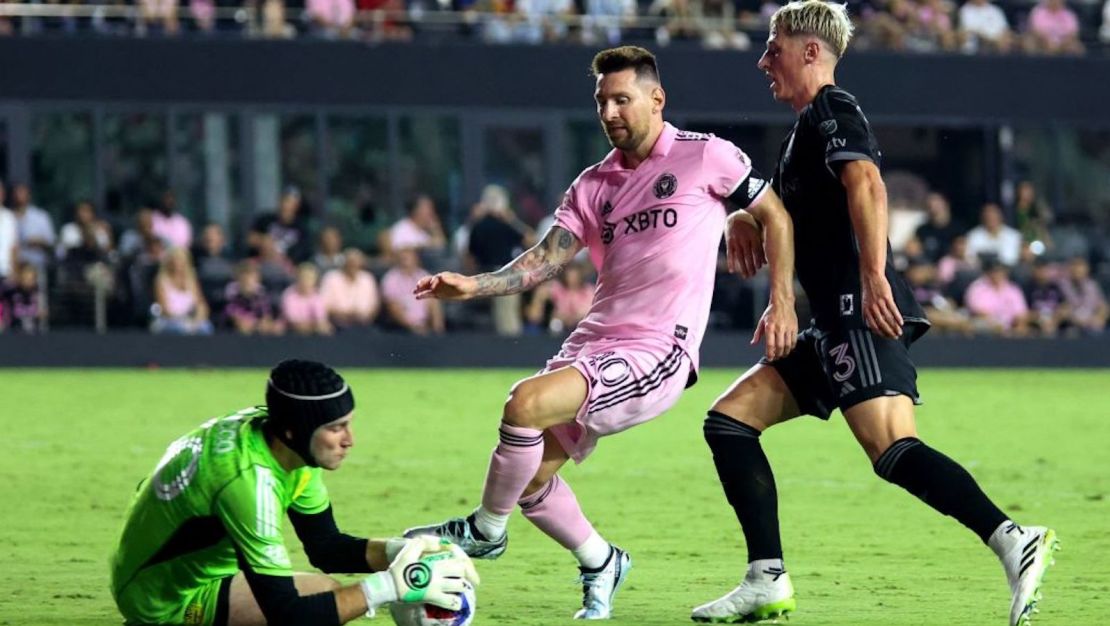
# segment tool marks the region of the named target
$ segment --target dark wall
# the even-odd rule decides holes
[[[94,38],[34,39],[0,39],[0,102],[29,100],[132,101],[173,104],[284,104],[591,109],[588,68],[594,49],[566,46],[525,47],[466,45],[386,45],[374,47],[350,42],[290,41],[98,39]],[[1110,100],[1110,58],[1060,59],[1056,58],[936,56],[850,53],[842,64],[838,81],[858,96],[872,119],[938,122],[1031,121],[1110,126],[1105,104]],[[737,115],[751,119],[789,118],[789,110],[771,100],[764,77],[755,67],[759,52],[741,53],[665,47],[658,52],[672,112]]]
[[[269,367],[282,359],[294,357],[317,359],[341,367],[509,367],[539,369],[559,348],[560,338],[546,337],[503,338],[480,334],[456,334],[434,339],[392,334],[350,334],[328,339],[295,337],[273,338],[231,336],[195,337],[154,336],[141,332],[104,335],[72,332],[55,332],[44,336],[0,335],[0,367]],[[918,365],[928,367],[1110,367],[1110,337],[1080,340],[1051,339],[1047,340],[966,339],[927,336],[913,346],[912,355]],[[712,332],[702,347],[701,362],[704,367],[726,367],[741,372],[760,359],[760,350],[747,344],[751,334],[729,334]]]

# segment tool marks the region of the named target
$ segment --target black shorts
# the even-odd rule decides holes
[[[234,576],[230,576],[222,578],[217,598],[217,606],[215,616],[213,622],[213,626],[227,626],[229,620],[230,600],[230,594],[231,584]]]
[[[908,352],[909,346],[927,330],[928,325],[913,323],[907,325],[899,339],[885,339],[866,329],[846,329],[824,330],[811,326],[799,333],[795,349],[786,357],[773,362],[761,359],[760,363],[771,365],[777,370],[791,392],[802,414],[811,415],[827,420],[835,408],[843,410],[876,397],[905,395],[920,405],[916,381],[916,370]]]

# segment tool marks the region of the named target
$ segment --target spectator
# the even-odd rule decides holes
[[[296,282],[283,292],[281,305],[283,317],[289,327],[295,332],[302,335],[331,335],[335,331],[329,320],[324,300],[317,287],[319,273],[316,266],[310,263],[303,263],[297,267]]]
[[[342,235],[337,227],[329,226],[321,230],[318,239],[318,246],[313,261],[320,272],[326,272],[341,267],[344,262]]]
[[[949,51],[957,49],[960,43],[959,34],[953,24],[953,7],[945,0],[920,0],[916,8],[914,19],[918,36],[921,41],[928,42],[928,48]]]
[[[942,333],[955,333],[970,335],[972,331],[972,325],[968,316],[958,308],[953,300],[944,295],[938,282],[936,268],[923,259],[912,261],[904,274],[917,302],[923,307],[934,331]]]
[[[1013,44],[1013,37],[1004,11],[989,0],[969,0],[959,9],[959,21],[964,40],[964,50],[969,53],[986,52],[1009,53]]]
[[[138,20],[136,24],[136,31],[139,36],[144,36],[148,34],[157,35],[176,35],[179,29],[178,14],[178,0],[138,0],[139,10]]]
[[[270,234],[260,234],[255,239],[258,245],[256,256],[252,257],[257,264],[261,274],[263,282],[273,291],[281,291],[291,283],[293,279],[295,266],[288,257],[280,251],[277,243]]]
[[[1099,285],[1090,275],[1090,265],[1084,257],[1073,257],[1069,263],[1067,277],[1060,285],[1070,310],[1070,322],[1084,333],[1101,334],[1106,327],[1110,307]]]
[[[305,7],[305,16],[309,23],[310,31],[317,36],[330,39],[350,37],[354,23],[355,13],[355,0],[306,0]]]
[[[386,41],[410,41],[413,36],[413,30],[406,20],[395,17],[405,14],[406,9],[404,0],[356,0],[357,13],[356,21],[363,31],[365,40],[374,43]]]
[[[747,33],[742,30],[737,30],[742,18],[737,15],[738,7],[738,2],[731,0],[703,0],[703,6],[702,25],[702,43],[705,48],[714,49],[727,48],[738,50],[747,50],[751,48],[751,39]]]
[[[489,213],[492,206],[508,206],[508,194],[501,185],[490,184],[485,187],[478,202],[473,205],[465,222],[459,225],[453,233],[453,239],[454,243],[453,250],[456,256],[462,259],[465,273],[473,273],[477,271],[473,258],[469,252],[470,234],[476,224]]]
[[[587,314],[592,304],[595,287],[593,283],[586,280],[586,269],[582,263],[576,262],[567,265],[561,276],[556,280],[545,283],[535,290],[533,298],[528,307],[527,316],[529,326],[536,327],[543,325],[545,311],[549,302],[552,309],[550,319],[546,326],[551,333],[565,333],[573,329]]]
[[[209,317],[209,309],[199,286],[189,251],[184,248],[170,248],[165,254],[155,280],[155,306],[151,308],[154,315],[151,326],[152,333],[160,334],[203,335],[211,334],[213,330]]]
[[[1024,336],[1028,334],[1028,325],[1029,311],[1022,291],[1016,284],[1009,280],[1007,266],[992,259],[985,266],[985,274],[972,282],[965,296],[965,303],[980,328],[984,331],[1005,336]]]
[[[1102,12],[1102,22],[1099,34],[1100,40],[1105,44],[1110,44],[1110,0],[1106,0]]]
[[[430,274],[420,266],[420,259],[415,249],[403,248],[397,251],[398,264],[387,272],[382,279],[382,294],[390,321],[399,328],[415,334],[422,335],[432,333],[441,335],[444,331],[444,318],[441,302],[436,299],[417,300],[413,295],[417,284],[420,279]]]
[[[254,255],[258,256],[262,254],[263,240],[268,236],[272,241],[277,252],[296,264],[308,260],[312,253],[309,232],[308,217],[304,214],[301,193],[296,187],[287,187],[282,194],[277,211],[259,215],[253,222],[248,238],[248,244]]]
[[[1051,239],[1048,228],[1051,224],[1053,219],[1053,212],[1047,203],[1038,194],[1032,181],[1024,180],[1018,184],[1014,207],[1016,219],[1016,226],[1026,243],[1040,242],[1046,247],[1051,246]]]
[[[42,288],[38,281],[38,271],[32,263],[21,263],[14,269],[15,281],[6,287],[0,285],[0,329],[16,329],[29,334],[43,332],[46,328],[47,310],[43,301]]]
[[[926,196],[925,203],[928,217],[926,222],[920,225],[915,231],[915,235],[922,245],[925,256],[933,263],[937,263],[951,247],[953,241],[965,232],[964,227],[952,220],[950,205],[946,197],[937,192],[931,192]]]
[[[236,270],[236,280],[226,287],[224,314],[230,324],[240,335],[281,335],[284,331],[284,325],[275,313],[272,299],[263,286],[260,273],[256,265],[248,260],[240,263]]]
[[[930,262],[924,251],[924,247],[920,240],[914,236],[908,238],[903,245],[902,249],[894,252],[893,261],[895,268],[899,271],[905,271],[912,264],[922,262]]]
[[[235,266],[229,254],[226,237],[222,226],[211,222],[202,229],[199,244],[192,249],[198,278],[203,293],[211,309],[216,310],[223,310],[225,305],[226,287],[235,275]]]
[[[1030,310],[1030,326],[1044,336],[1054,336],[1061,327],[1065,325],[1069,316],[1069,309],[1066,299],[1055,274],[1054,267],[1043,258],[1035,260],[1032,276],[1025,289],[1026,300]]]
[[[155,277],[160,267],[165,250],[165,246],[162,240],[152,233],[152,212],[148,208],[137,213],[135,227],[124,232],[120,239],[119,250],[122,262],[119,282],[124,288],[123,298],[130,306],[131,321],[138,324],[147,324],[150,320],[151,308],[156,299],[154,293]]]
[[[514,38],[516,42],[536,45],[547,42],[556,42],[564,40],[567,34],[568,18],[576,14],[574,1],[570,0],[515,0],[515,6],[516,12],[520,20],[514,32]]]
[[[214,32],[215,28],[216,6],[214,0],[190,0],[189,5],[191,14],[194,20],[195,29],[202,33],[210,33]]]
[[[18,225],[14,213],[4,205],[5,195],[4,185],[0,181],[0,284],[11,277],[17,261]]]
[[[468,249],[474,265],[480,272],[495,271],[513,259],[534,242],[535,236],[532,230],[517,218],[508,204],[508,198],[503,189],[498,192],[487,187],[488,195],[484,192],[486,214],[474,224],[469,237]],[[515,294],[492,299],[492,306],[494,326],[498,334],[513,336],[522,333],[521,295]]]
[[[1014,267],[1020,259],[1022,240],[1021,234],[1015,229],[1004,223],[1001,209],[996,203],[988,203],[983,206],[981,213],[981,224],[970,231],[967,235],[967,257],[969,261],[974,261],[985,255],[993,255],[1006,266]]]
[[[99,219],[91,202],[87,201],[80,201],[73,206],[73,221],[63,225],[59,232],[58,256],[63,259],[67,258],[71,251],[82,249],[86,251],[95,251],[99,256],[106,255],[112,250],[111,227],[103,220]]]
[[[1083,54],[1084,48],[1079,39],[1079,22],[1075,13],[1066,5],[1064,0],[1040,0],[1030,13],[1026,44],[1029,51],[1047,54]]]
[[[349,248],[344,253],[345,259],[343,267],[329,272],[324,275],[321,286],[321,292],[330,321],[338,328],[364,327],[372,324],[377,316],[381,305],[380,295],[373,275],[365,269],[365,257],[359,249]]]
[[[161,200],[152,215],[152,222],[153,232],[166,242],[167,246],[172,248],[176,247],[188,249],[192,244],[193,237],[192,226],[188,219],[177,210],[176,196],[173,192],[168,190],[163,193]]]
[[[274,39],[286,39],[293,38],[296,34],[296,29],[286,21],[284,0],[263,0],[261,14],[262,19],[260,33],[262,37]]]
[[[433,201],[429,196],[421,194],[412,200],[408,206],[408,216],[395,223],[384,235],[382,248],[388,257],[393,251],[405,248],[416,248],[420,253],[428,250],[442,251],[446,244],[446,238]]]
[[[118,242],[118,253],[124,258],[133,256],[141,251],[152,238],[162,241],[154,232],[153,223],[153,210],[146,208],[142,208],[136,213],[134,226],[124,231]]]
[[[635,0],[585,0],[586,11],[582,21],[582,42],[586,45],[596,45],[615,46],[620,44],[622,27],[629,27],[635,20],[637,6]]]
[[[12,200],[12,210],[17,223],[18,239],[18,260],[32,264],[40,273],[48,266],[56,241],[56,237],[53,223],[48,213],[42,209],[32,204],[30,190],[26,184],[18,183],[13,187]]]

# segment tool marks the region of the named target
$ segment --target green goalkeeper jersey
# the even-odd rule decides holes
[[[267,416],[266,407],[254,407],[211,420],[171,444],[151,474],[140,483],[129,508],[119,544],[111,559],[111,590],[125,618],[135,623],[208,623],[214,610],[214,595],[220,580],[239,572],[238,558],[242,558],[256,573],[278,576],[292,575],[291,564],[283,539],[282,524],[287,508],[306,514],[322,513],[330,505],[320,468],[303,467],[286,472],[272,455],[260,425]]]

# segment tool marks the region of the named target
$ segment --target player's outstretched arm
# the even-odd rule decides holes
[[[556,276],[581,248],[583,244],[569,231],[557,225],[551,228],[540,242],[497,271],[470,276],[449,272],[444,272],[421,279],[414,291],[417,299],[433,298],[459,300],[515,294],[528,290]]]
[[[891,288],[885,276],[888,230],[888,221],[886,189],[877,166],[872,161],[854,160],[842,165],[840,179],[846,190],[848,207],[854,233],[858,242],[860,258],[862,313],[865,323],[873,332],[888,338],[897,338],[902,332],[903,320],[894,300]]]
[[[763,227],[765,252],[770,271],[770,296],[768,306],[757,326],[752,342],[757,343],[761,338],[765,340],[767,358],[772,360],[784,357],[792,351],[795,346],[798,328],[793,285],[794,269],[794,254],[793,223],[781,200],[773,189],[767,188],[747,210]]]

